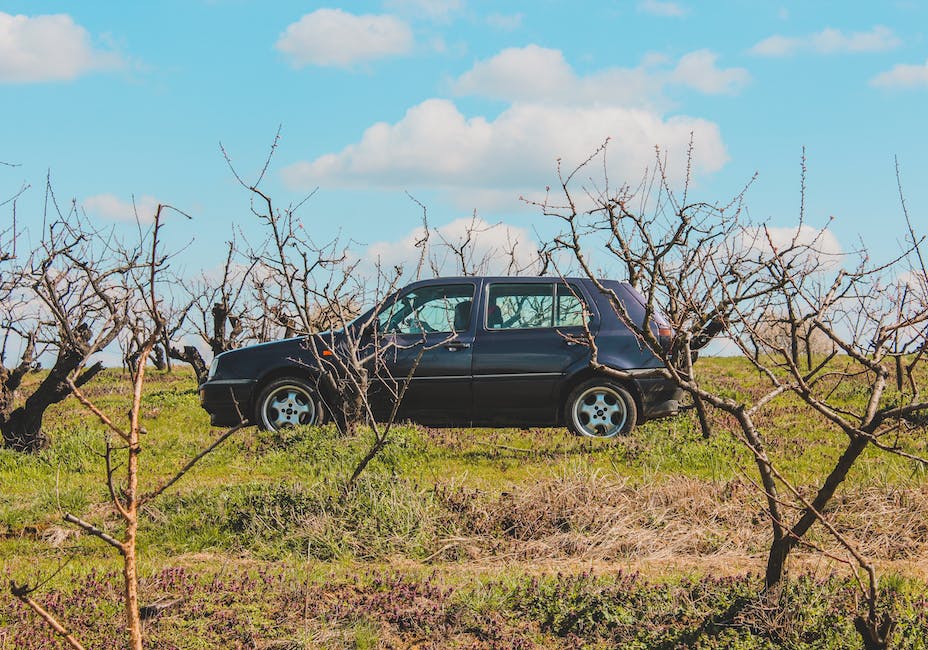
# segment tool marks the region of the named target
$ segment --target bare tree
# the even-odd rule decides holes
[[[375,285],[372,298],[373,307],[356,319],[346,308],[342,291],[356,297],[361,287],[347,288],[359,281],[356,273],[340,273],[341,283],[329,283],[319,297],[328,303],[323,306],[339,316],[339,327],[306,338],[304,343],[311,353],[311,373],[316,379],[316,386],[341,429],[350,435],[360,434],[360,424],[366,424],[370,442],[346,481],[345,492],[350,491],[364,471],[391,441],[391,434],[402,410],[407,393],[424,356],[439,348],[465,345],[457,341],[458,332],[465,326],[458,319],[469,320],[473,297],[473,284],[434,285],[395,291],[402,269],[395,268],[389,277],[379,269],[374,278],[367,280]]]
[[[239,175],[225,149],[221,150],[231,171],[238,182],[249,194],[252,213],[263,227],[267,235],[265,242],[249,250],[248,255],[256,264],[256,288],[269,317],[276,320],[276,324],[297,334],[318,331],[318,326],[328,324],[330,316],[320,312],[317,297],[321,283],[328,281],[330,270],[348,260],[347,249],[338,239],[323,243],[314,242],[298,215],[298,210],[312,197],[313,192],[296,204],[280,208],[275,205],[272,197],[260,188],[280,139],[280,130],[278,130],[265,163],[254,182],[248,182]]]
[[[386,355],[396,344],[383,335],[376,325],[377,308],[370,310],[365,318],[357,319],[350,305],[363,291],[350,267],[346,272],[339,272],[340,279],[323,287],[317,296],[325,310],[335,316],[335,326],[318,337],[307,337],[306,344],[312,353],[314,364],[318,370],[316,382],[328,410],[334,416],[339,429],[348,435],[357,435],[360,425],[366,423],[370,426],[373,441],[369,449],[358,463],[347,483],[349,489],[367,466],[386,445],[407,385],[416,364],[408,377],[398,380],[388,371]],[[396,268],[393,277],[379,284],[374,293],[375,304],[379,305],[394,289],[400,270]],[[384,400],[391,404],[390,413],[384,423],[378,423],[371,399]],[[379,389],[381,394],[374,397],[373,392]]]
[[[409,198],[422,210],[422,227],[415,246],[419,251],[414,278],[421,279],[427,269],[432,277],[446,275],[473,276],[495,274],[516,276],[521,275],[542,275],[546,270],[545,257],[532,242],[521,241],[511,228],[502,223],[488,223],[479,217],[476,211],[466,220],[459,220],[443,227],[433,227],[429,225],[427,207],[410,194]]]
[[[414,330],[421,335],[398,339],[394,332],[385,331],[378,320],[386,301],[393,298],[404,268],[384,269],[379,261],[371,271],[337,239],[320,245],[311,238],[297,213],[305,201],[280,209],[261,185],[280,138],[279,130],[255,182],[246,181],[234,168],[227,152],[223,151],[232,173],[251,198],[251,209],[268,235],[262,244],[249,250],[247,257],[256,263],[252,276],[253,290],[265,321],[271,321],[288,335],[303,335],[303,345],[311,354],[304,373],[323,403],[324,409],[344,435],[355,436],[367,425],[372,440],[345,484],[349,491],[369,464],[390,443],[390,434],[421,356],[437,346],[446,344],[455,337],[453,323],[429,340],[425,326]],[[475,216],[465,233],[465,240],[457,244],[437,233],[445,252],[453,253],[465,275],[474,259],[470,242],[482,227]],[[425,207],[413,198],[423,211],[424,235],[419,244],[420,258],[416,270],[417,276],[428,262],[435,273],[439,272],[429,247],[430,235]],[[412,354],[415,360],[396,377],[389,358],[402,352]]]
[[[855,622],[867,648],[888,648],[893,626],[891,616],[879,608],[877,575],[871,563],[858,551],[855,541],[826,512],[851,468],[869,447],[926,463],[912,452],[912,435],[924,434],[928,405],[920,396],[917,370],[922,354],[902,357],[902,350],[924,350],[928,304],[911,280],[903,286],[895,279],[901,275],[921,281],[926,275],[920,252],[921,241],[908,218],[908,248],[892,263],[876,266],[862,250],[851,258],[832,255],[825,245],[827,232],[806,227],[802,207],[797,228],[785,239],[762,224],[748,223],[742,210],[743,192],[725,205],[689,201],[688,173],[681,190],[674,190],[663,156],[641,184],[610,189],[608,177],[577,190],[575,177],[606,151],[605,146],[569,174],[561,174],[561,201],[547,199],[537,204],[546,215],[556,217],[565,228],[554,242],[557,249],[570,251],[585,274],[596,280],[589,250],[602,249],[623,268],[645,298],[645,316],[640,323],[630,318],[621,301],[612,295],[614,310],[663,363],[656,373],[672,380],[692,397],[704,422],[706,407],[722,411],[736,423],[735,434],[752,453],[758,474],[758,486],[766,502],[772,535],[765,580],[769,588],[783,580],[790,552],[802,544],[813,525],[824,527],[847,556],[849,563],[864,573],[860,585],[869,610]],[[794,485],[770,457],[767,440],[778,432],[760,425],[768,408],[788,394],[798,397],[813,418],[827,422],[836,437],[837,459],[813,488]],[[722,334],[748,359],[767,382],[763,393],[735,398],[716,389],[698,374],[694,353],[716,334]],[[887,390],[888,361],[904,357],[903,390]],[[835,389],[848,381],[865,388],[866,397],[850,403]],[[811,335],[824,342],[821,354],[807,354],[807,364],[801,366],[799,349]],[[593,368],[621,380],[628,378],[599,364],[591,336]]]
[[[234,238],[227,243],[227,251],[219,278],[204,273],[194,279],[176,278],[175,285],[182,287],[184,296],[179,306],[166,315],[166,339],[176,341],[183,336],[198,339],[205,344],[213,356],[248,343],[268,341],[274,334],[269,330],[264,311],[253,289],[257,260],[240,261],[242,255]],[[170,344],[168,348],[170,358],[189,363],[193,368],[199,382],[206,381],[207,365],[199,349],[193,344],[178,345]]]
[[[795,313],[791,316],[788,311],[784,314],[771,312],[758,318],[755,325],[758,335],[756,339],[758,344],[764,345],[767,353],[779,352],[784,349],[788,350],[793,363],[804,366],[806,370],[812,370],[814,359],[824,357],[836,350],[833,342],[820,330],[816,328],[809,322],[800,322]],[[792,303],[787,308],[793,308]]]
[[[136,263],[134,253],[120,254],[114,249],[112,234],[94,230],[82,220],[73,202],[67,210],[60,210],[49,180],[46,184],[46,224],[40,244],[26,259],[11,258],[6,263],[3,282],[5,294],[3,321],[4,334],[2,384],[0,388],[0,426],[5,446],[20,451],[35,451],[47,445],[49,440],[42,430],[43,416],[48,407],[65,399],[70,393],[67,378],[78,372],[73,381],[78,387],[86,384],[103,368],[100,363],[84,367],[90,357],[114,341],[127,320],[126,278]],[[54,354],[55,360],[47,375],[20,406],[14,408],[14,398],[27,371],[36,366],[42,354]],[[8,347],[15,340],[22,343],[22,351],[14,368],[7,369],[5,360]]]
[[[139,595],[138,556],[138,531],[140,514],[144,505],[156,498],[182,478],[203,458],[239,429],[228,429],[175,472],[171,478],[147,491],[142,490],[140,457],[143,448],[141,434],[143,430],[141,406],[147,366],[142,360],[149,359],[153,349],[163,340],[164,321],[160,308],[163,299],[158,290],[161,274],[165,273],[168,258],[159,249],[163,214],[169,206],[158,204],[152,229],[147,238],[147,253],[125,278],[121,289],[132,306],[132,315],[125,324],[133,330],[130,340],[136,347],[129,352],[139,361],[131,368],[132,394],[128,411],[128,424],[121,424],[122,417],[107,414],[82,392],[78,382],[80,375],[73,371],[62,380],[83,406],[105,427],[104,478],[112,504],[122,523],[121,535],[110,534],[105,529],[70,512],[61,513],[64,520],[115,549],[122,557],[123,602],[129,648],[140,650],[143,644],[142,616]],[[53,614],[43,609],[30,596],[40,585],[19,585],[11,582],[11,593],[29,607],[74,648],[82,648],[81,644]],[[121,480],[116,476],[120,471],[123,475]]]
[[[272,197],[260,188],[280,139],[279,129],[262,168],[254,182],[245,181],[235,169],[228,154],[222,149],[227,164],[238,182],[249,194],[252,214],[257,218],[267,235],[261,245],[248,249],[247,256],[255,266],[251,277],[252,287],[266,327],[268,322],[287,336],[306,335],[336,328],[344,328],[360,311],[365,301],[365,283],[358,272],[359,263],[350,261],[347,249],[338,239],[319,245],[309,237],[298,215],[298,210],[312,194],[296,205],[277,208]],[[319,388],[329,414],[333,416],[343,432],[353,433],[365,419],[363,402],[367,397],[367,383],[363,374],[355,382],[323,374]],[[314,350],[317,370],[331,366],[331,359],[322,359],[323,350]],[[355,360],[347,363],[347,367],[356,367]]]

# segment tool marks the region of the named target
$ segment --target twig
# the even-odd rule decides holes
[[[179,480],[195,465],[202,459],[232,435],[246,426],[241,424],[226,431],[210,445],[199,453],[185,464],[172,478],[154,490],[140,497],[139,504],[143,504],[157,497]]]
[[[11,580],[10,585],[11,594],[15,597],[28,606],[38,615],[59,635],[67,641],[70,646],[76,650],[85,650],[83,645],[51,614],[28,595],[33,591],[28,586],[22,585],[18,585]]]
[[[89,534],[98,538],[117,549],[123,555],[125,555],[126,549],[124,544],[93,525],[67,512],[62,519],[67,522],[75,524]]]

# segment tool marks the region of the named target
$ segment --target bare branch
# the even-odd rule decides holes
[[[89,534],[100,539],[118,550],[122,555],[126,555],[126,548],[124,544],[93,525],[67,512],[62,519],[65,521],[74,524]]]
[[[75,650],[84,650],[84,646],[79,642],[75,636],[71,633],[51,614],[38,603],[28,594],[33,590],[24,585],[17,585],[14,581],[10,581],[10,590],[12,595],[28,606],[52,629],[60,636]]]
[[[242,429],[246,425],[240,425],[229,429],[219,436],[215,441],[192,458],[172,477],[154,490],[141,496],[139,500],[140,504],[153,500],[178,481],[202,459],[214,450],[228,438]]]

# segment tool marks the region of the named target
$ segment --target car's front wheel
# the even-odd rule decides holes
[[[637,409],[634,399],[628,391],[617,383],[601,378],[582,383],[573,390],[568,397],[565,408],[565,419],[568,427],[573,433],[587,437],[608,438],[628,433],[633,429],[637,421]]]
[[[316,392],[312,386],[303,379],[291,377],[274,380],[262,389],[255,404],[255,422],[260,428],[273,431],[294,426],[315,424],[321,421],[321,408]]]

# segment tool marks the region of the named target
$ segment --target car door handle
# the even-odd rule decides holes
[[[456,351],[469,348],[471,347],[469,343],[454,341],[448,343],[444,346],[446,350],[451,351]]]

